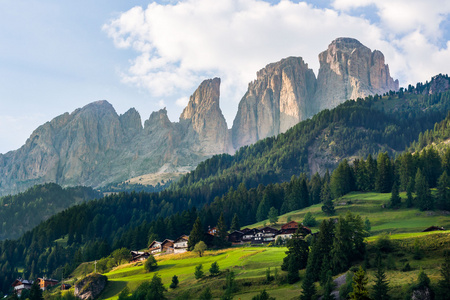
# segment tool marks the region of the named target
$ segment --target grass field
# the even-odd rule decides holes
[[[382,207],[389,202],[390,194],[368,193],[351,193],[334,201],[337,215],[342,215],[349,211],[355,214],[359,214],[363,219],[368,218],[372,224],[371,236],[367,238],[369,245],[374,245],[380,234],[387,233],[397,249],[384,258],[390,259],[392,267],[387,273],[394,299],[400,299],[406,287],[417,279],[420,268],[424,269],[433,282],[439,281],[439,267],[443,260],[442,255],[442,249],[450,249],[450,231],[428,232],[422,232],[425,228],[434,225],[450,229],[450,216],[438,211],[430,212],[421,212],[416,209],[403,208],[394,210]],[[224,250],[208,251],[201,258],[192,253],[162,256],[158,257],[158,268],[156,272],[161,277],[165,286],[169,291],[166,296],[170,299],[174,299],[179,295],[187,291],[193,300],[205,287],[210,286],[215,298],[219,298],[223,292],[226,269],[235,271],[238,290],[234,299],[250,299],[264,289],[268,291],[270,295],[279,299],[293,299],[299,296],[301,292],[301,281],[293,285],[269,283],[265,283],[265,271],[269,266],[273,274],[276,267],[280,277],[285,276],[285,272],[280,270],[280,266],[285,255],[286,247],[238,247]],[[143,281],[151,280],[155,272],[146,273],[141,263],[120,266],[112,271],[105,274],[110,280],[100,299],[116,299],[120,291],[127,285],[133,292]],[[288,213],[279,217],[278,224],[274,227],[279,227],[289,219],[301,222],[307,212],[311,212],[318,222],[328,217],[321,210],[321,205],[315,205],[308,208]],[[424,259],[420,260],[413,260],[413,250],[416,239],[425,253]],[[216,260],[224,273],[216,277],[210,277],[208,269]],[[90,263],[80,266],[72,275],[78,278],[93,269]],[[202,263],[206,278],[199,280],[194,279],[194,267]],[[174,275],[178,276],[180,283],[178,288],[174,290],[169,289],[171,279]],[[374,269],[368,269],[369,287],[374,277]],[[400,271],[407,262],[411,265],[412,270],[407,272]],[[244,227],[262,227],[267,221]],[[304,276],[304,269],[299,274]],[[405,198],[405,194],[401,194],[401,198]],[[317,225],[313,230],[319,230]]]

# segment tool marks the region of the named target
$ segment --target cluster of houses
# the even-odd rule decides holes
[[[281,226],[279,230],[272,227],[267,226],[260,229],[255,228],[251,229],[247,228],[240,230],[232,232],[228,235],[228,241],[234,244],[242,244],[246,243],[257,244],[261,244],[274,242],[279,239],[283,241],[286,240],[291,239],[294,234],[299,230],[303,235],[311,234],[311,230],[308,228],[294,221],[291,221]]]
[[[14,287],[14,291],[18,296],[22,296],[21,295],[24,290],[30,290],[34,282],[35,281],[26,280],[21,278],[17,278],[12,285],[13,289]],[[41,290],[45,290],[50,287],[54,286],[58,284],[58,280],[42,277],[44,278],[39,278],[36,280]],[[64,289],[69,289],[71,286],[67,284],[62,284],[60,289],[66,290]]]
[[[266,244],[280,239],[284,241],[292,238],[293,234],[300,228],[300,232],[306,235],[311,233],[310,229],[294,221],[283,224],[280,230],[267,226],[260,229],[255,228],[251,229],[247,228],[240,230],[231,232],[228,236],[228,241],[235,245],[250,243],[253,244]],[[150,255],[167,254],[176,254],[186,252],[188,249],[188,242],[189,236],[183,235],[174,240],[166,239],[162,242],[154,240],[148,247],[148,251],[131,251],[131,255],[132,257],[131,262],[145,261]],[[214,227],[207,230],[207,237],[211,239],[216,235],[216,228]]]

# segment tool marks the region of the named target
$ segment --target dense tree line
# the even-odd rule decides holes
[[[24,192],[14,195],[5,196],[0,198],[0,240],[15,238],[19,237],[26,231],[31,229],[37,225],[42,221],[71,206],[79,203],[83,201],[91,200],[97,198],[101,198],[103,195],[88,187],[74,187],[62,188],[58,185],[54,183],[48,183],[35,186]]]
[[[339,197],[351,191],[374,191],[384,193],[391,192],[392,194],[390,206],[397,207],[401,205],[401,200],[398,195],[399,191],[407,191],[408,198],[405,204],[408,208],[414,206],[422,210],[429,210],[433,209],[450,210],[450,183],[448,175],[450,171],[450,148],[447,147],[440,155],[433,147],[412,154],[406,151],[395,159],[389,157],[387,153],[380,153],[375,161],[370,154],[366,160],[362,159],[358,159],[354,160],[351,166],[347,160],[342,161],[332,174],[330,182],[331,191],[334,198]],[[433,197],[430,192],[430,188],[437,188],[437,194]],[[412,193],[417,194],[413,200]]]

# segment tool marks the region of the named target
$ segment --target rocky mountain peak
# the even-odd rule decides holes
[[[309,116],[310,100],[315,93],[316,85],[316,79],[313,72],[303,60],[301,57],[289,57],[278,62],[267,65],[266,67],[257,72],[257,79],[249,84],[248,91],[241,100],[236,117],[233,124],[232,131],[232,136],[233,146],[237,149],[242,146],[250,144],[266,137],[276,135],[285,131],[291,127]]]
[[[183,111],[180,117],[180,124],[187,129],[187,139],[191,141],[199,141],[191,144],[194,150],[209,155],[227,152],[232,152],[231,144],[229,140],[227,124],[219,105],[220,91],[220,78],[204,80],[190,98],[186,108]]]
[[[220,85],[221,81],[220,78],[215,78],[213,79],[204,80],[197,89],[191,96],[187,106],[183,111],[180,117],[180,121],[185,120],[191,119],[200,114],[206,113],[209,111],[221,111],[219,106],[220,90]]]
[[[426,94],[434,94],[444,92],[449,90],[450,88],[450,79],[447,75],[439,74],[435,76],[431,78],[431,80],[426,86],[423,92],[421,93]]]
[[[140,115],[135,108],[130,108],[129,110],[122,115],[120,115],[119,119],[124,135],[128,137],[129,138],[136,135],[137,134],[142,130],[142,123]]]
[[[369,95],[378,94],[382,94],[391,90],[397,91],[399,87],[398,79],[394,81],[390,74],[388,65],[385,65],[384,56],[381,52],[376,50],[372,52],[369,48],[352,38],[339,38],[330,43],[327,50],[319,54],[319,58],[320,66],[317,83],[317,90],[314,101],[316,106],[314,110],[319,111],[326,108],[332,108],[346,100],[351,99],[363,98]]]

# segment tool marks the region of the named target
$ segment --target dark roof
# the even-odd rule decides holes
[[[188,240],[189,238],[189,236],[187,235],[181,235],[181,236],[174,240],[174,243],[178,242],[180,240]]]
[[[152,248],[152,245],[157,244],[161,245],[161,242],[155,240],[155,241],[152,242],[149,246],[149,248]]]
[[[434,231],[445,230],[444,227],[432,226],[431,226],[426,229],[422,231],[424,232]]]

